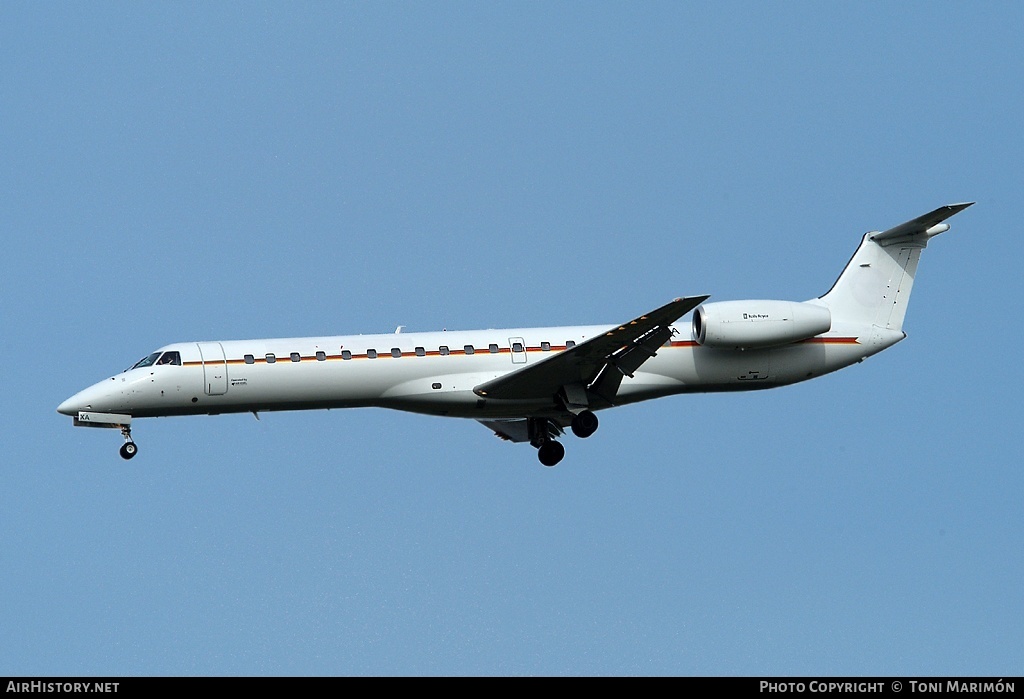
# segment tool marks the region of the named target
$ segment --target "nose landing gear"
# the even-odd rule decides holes
[[[120,448],[119,452],[121,457],[126,460],[132,459],[137,453],[138,449],[131,437],[131,430],[129,425],[125,425],[121,427],[121,432],[125,439],[125,444]]]

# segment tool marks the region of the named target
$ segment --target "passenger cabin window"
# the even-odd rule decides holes
[[[341,354],[343,360],[348,360],[352,359],[352,354],[350,350],[343,350]]]
[[[367,358],[372,359],[378,358],[377,357],[377,353],[375,349],[368,349],[366,353],[367,354]]]
[[[157,365],[170,365],[181,366],[181,362],[180,353],[176,351],[168,351],[163,354],[157,362]]]
[[[316,354],[316,360],[319,361],[325,361],[326,359],[326,353],[323,351],[317,351]]]
[[[273,353],[269,353],[265,355],[267,364],[271,364],[276,362],[276,357]]]
[[[491,354],[495,354],[499,352],[499,348],[497,344],[493,343],[491,343],[488,347],[489,351]]]
[[[161,353],[159,352],[155,352],[140,360],[131,367],[131,369],[148,367],[154,364],[160,356]]]
[[[402,354],[402,353],[401,349],[397,348],[392,348],[391,351],[391,356],[394,358],[401,358]]]
[[[443,345],[439,347],[439,355],[444,356],[448,356],[450,353],[449,347]]]
[[[301,356],[298,352],[293,352],[290,354],[290,358],[292,362],[300,362],[301,360]]]
[[[544,351],[550,351],[551,347],[551,346],[550,342],[546,342],[546,341],[541,343],[541,350]]]
[[[464,348],[464,353],[467,355],[471,355],[475,353],[475,348],[471,345],[465,345]]]
[[[571,340],[567,340],[566,343],[566,349],[570,349],[576,346],[576,345],[575,341]]]
[[[415,351],[416,356],[421,357],[425,356],[426,352],[424,347],[417,347],[416,346]]]
[[[253,364],[255,363],[255,359],[253,355],[251,354],[245,354],[244,357],[244,362],[247,364]]]
[[[515,352],[520,353],[525,351],[523,344],[519,342],[515,342],[512,346],[512,351]]]

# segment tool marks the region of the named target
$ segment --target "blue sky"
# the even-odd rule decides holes
[[[6,390],[0,494],[0,675],[793,675],[1019,675],[1024,659],[1019,374],[1020,235],[1015,213],[1021,190],[1024,9],[1018,3],[300,3],[9,3],[0,6],[0,225],[3,231],[0,368]],[[545,470],[528,446],[502,443],[475,423],[368,410],[143,420],[133,429],[141,454],[122,463],[116,433],[76,429],[54,410],[63,399],[168,342],[409,330],[617,323],[683,294],[804,300],[826,292],[865,230],[887,228],[944,204],[977,199],[925,253],[907,320],[908,340],[860,365],[806,384],[755,394],[675,397],[609,412],[591,440],[568,439],[566,460]]]

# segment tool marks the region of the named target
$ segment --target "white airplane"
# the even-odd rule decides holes
[[[178,343],[155,350],[127,370],[83,390],[60,404],[57,412],[74,417],[74,425],[120,429],[125,441],[119,452],[127,460],[138,452],[130,433],[133,418],[260,411],[344,408],[374,406],[434,415],[476,419],[503,439],[533,444],[543,465],[552,467],[564,457],[564,447],[556,440],[568,427],[577,437],[590,437],[598,428],[597,410],[680,393],[765,389],[807,380],[856,363],[905,339],[903,323],[920,255],[932,237],[950,229],[943,221],[970,206],[972,202],[945,206],[888,230],[868,233],[832,288],[824,296],[804,302],[756,300],[703,303],[709,296],[683,297],[620,325],[608,325],[410,333],[322,337]],[[693,309],[690,338],[683,339],[674,324]]]

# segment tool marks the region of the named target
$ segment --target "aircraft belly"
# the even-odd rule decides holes
[[[385,391],[377,404],[383,407],[429,414],[466,417],[518,416],[528,413],[541,407],[550,407],[552,400],[499,400],[482,398],[472,391],[479,384],[492,379],[501,372],[493,372],[425,375],[395,385]]]
[[[406,358],[394,361],[390,358],[381,357],[375,360],[357,360],[330,363],[310,362],[286,364],[282,361],[268,365],[235,365],[231,367],[229,389],[223,395],[208,395],[203,391],[202,374],[190,392],[170,402],[156,401],[141,407],[147,415],[220,413],[256,410],[283,410],[377,406],[446,414],[459,405],[470,411],[479,401],[471,389],[484,377],[493,378],[495,373],[436,376],[431,371],[431,361]]]

